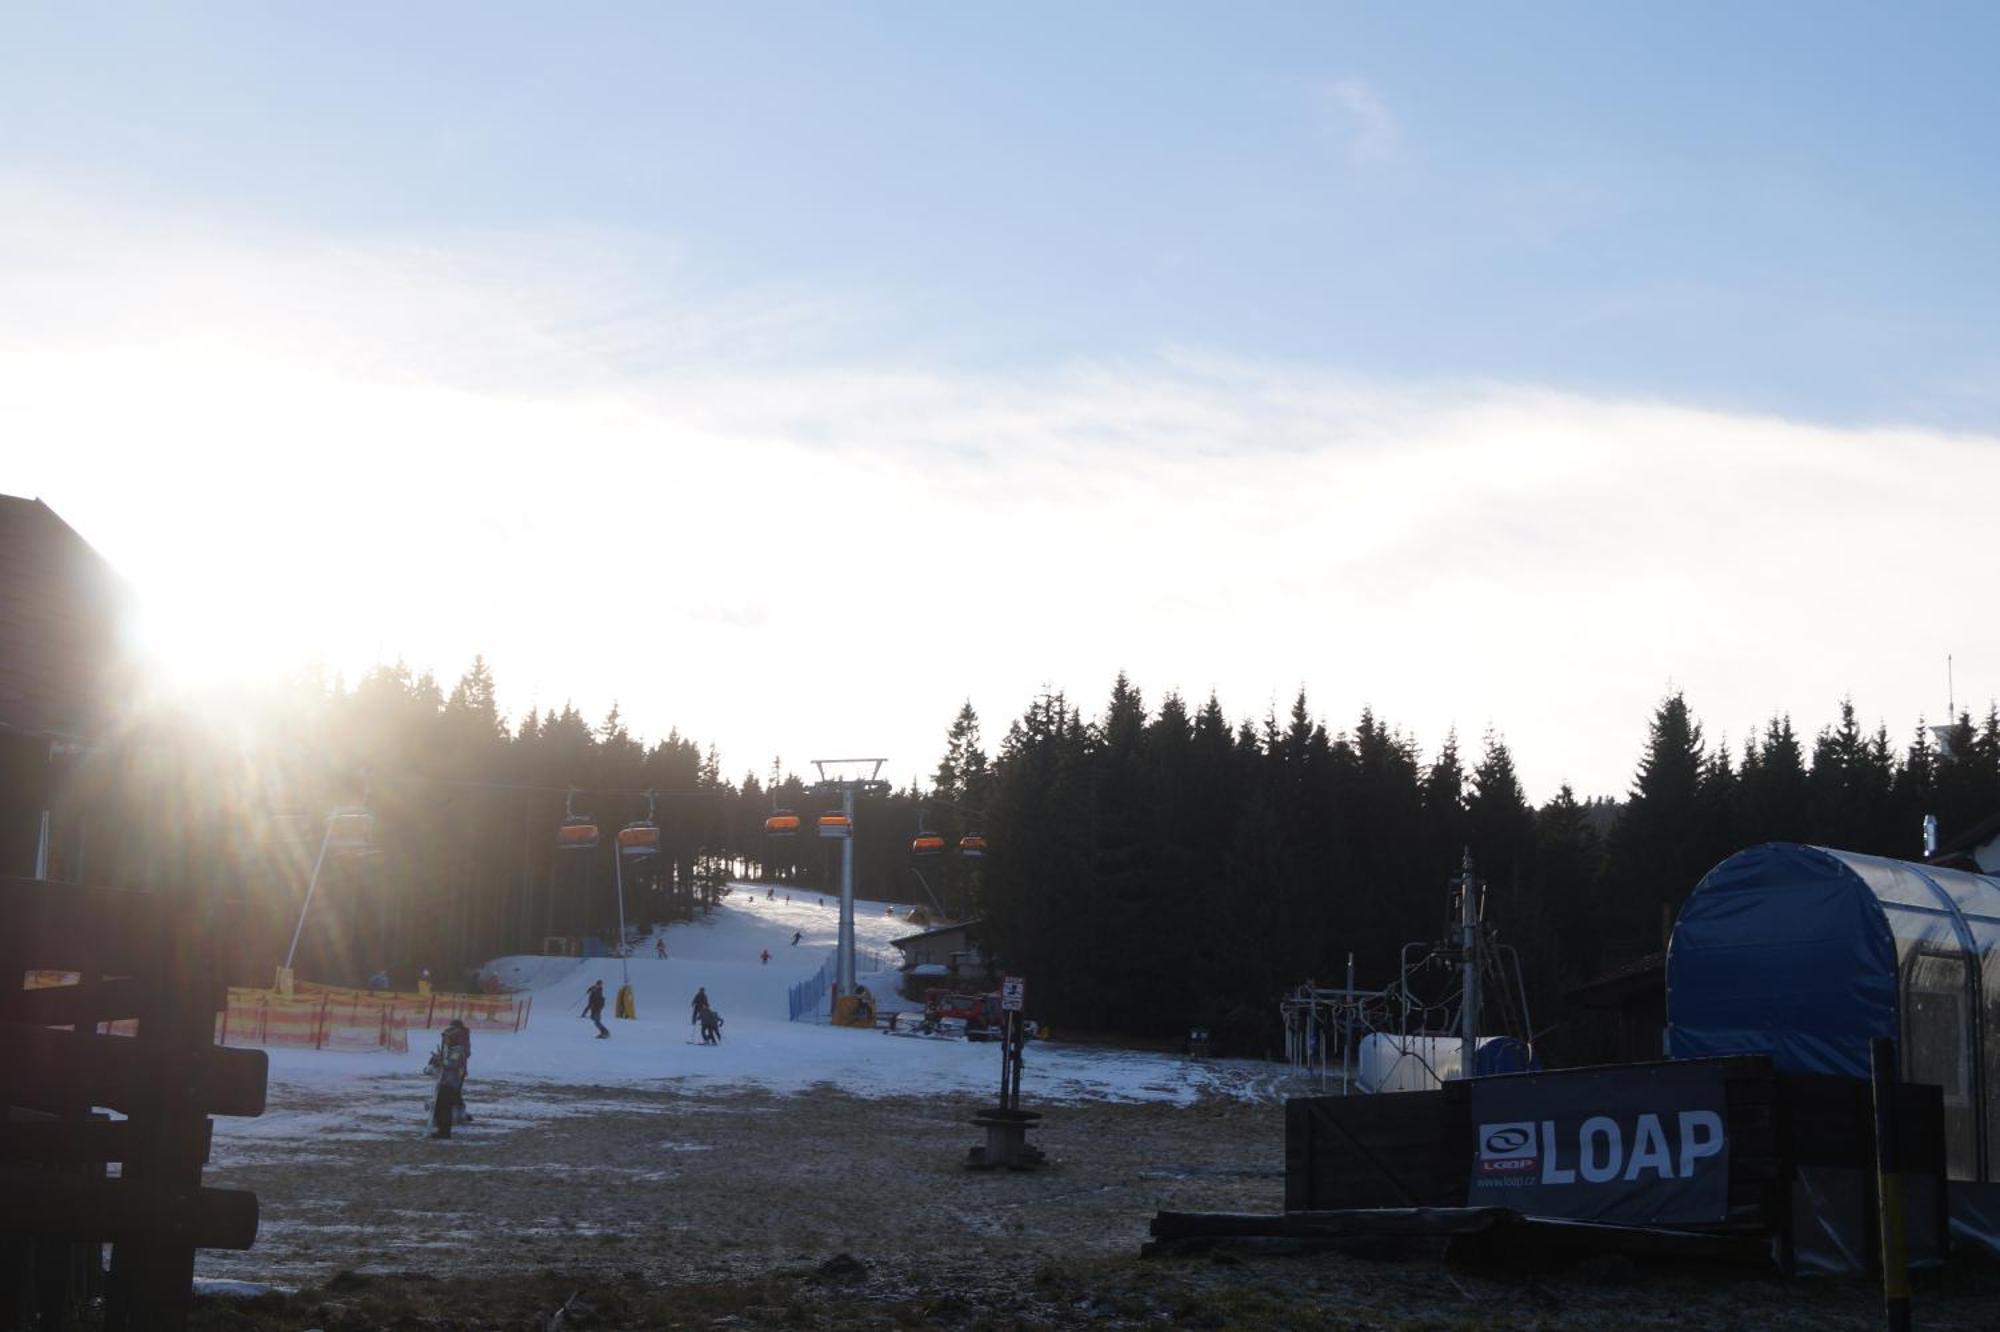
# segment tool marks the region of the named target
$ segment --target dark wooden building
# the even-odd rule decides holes
[[[72,882],[103,873],[90,863],[93,835],[91,802],[79,793],[75,778],[93,749],[109,731],[120,689],[120,624],[126,601],[124,589],[107,562],[41,500],[0,496],[0,874]]]

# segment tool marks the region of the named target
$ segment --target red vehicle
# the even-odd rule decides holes
[[[926,993],[924,1025],[933,1029],[945,1019],[963,1022],[968,1040],[985,1040],[995,1034],[1002,1023],[1001,997],[998,992],[979,994],[930,988]]]

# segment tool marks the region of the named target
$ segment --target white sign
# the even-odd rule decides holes
[[[1001,1006],[1003,1010],[1017,1012],[1023,1010],[1025,982],[1021,977],[1004,977],[1001,994]]]

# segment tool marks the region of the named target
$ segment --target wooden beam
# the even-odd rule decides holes
[[[145,1040],[0,1023],[0,1070],[16,1070],[4,1095],[7,1103],[60,1112],[82,1106],[99,1106],[128,1113],[157,1098],[170,1079],[183,1086],[191,1081],[199,1091],[199,1109],[206,1114],[257,1116],[264,1112],[269,1059],[263,1050],[208,1047],[185,1054]],[[33,1070],[33,1080],[20,1078],[18,1070]]]
[[[0,1211],[0,1234],[118,1242],[146,1239],[195,1248],[249,1249],[255,1241],[259,1217],[257,1195],[247,1191],[201,1187],[187,1192],[150,1189],[130,1180],[82,1180],[48,1176],[14,1176],[6,1179],[11,1206]]]
[[[142,1160],[144,1148],[131,1120],[111,1121],[100,1117],[87,1120],[58,1120],[12,1121],[0,1120],[0,1173],[8,1166],[59,1167],[85,1163],[134,1162]],[[197,1153],[200,1163],[207,1164],[212,1150],[212,1123],[205,1118],[200,1123]]]

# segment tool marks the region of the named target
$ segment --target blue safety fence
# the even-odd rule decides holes
[[[837,957],[837,953],[829,956],[818,971],[811,977],[790,987],[788,993],[790,1020],[797,1020],[802,1016],[816,1012],[829,994],[834,980]]]
[[[804,1016],[818,1014],[830,994],[837,975],[837,951],[827,958],[813,976],[788,988],[789,1020],[797,1020]],[[870,951],[856,950],[856,975],[871,974],[887,969],[887,963],[883,955]]]

